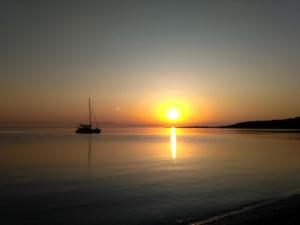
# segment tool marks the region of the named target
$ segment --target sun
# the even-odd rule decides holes
[[[182,100],[162,100],[157,106],[157,113],[158,117],[162,123],[162,124],[169,125],[173,125],[177,124],[182,123],[187,119],[190,114],[188,109],[187,102]]]
[[[166,115],[168,119],[174,121],[179,119],[180,117],[180,110],[176,108],[170,108],[169,110],[168,108]]]

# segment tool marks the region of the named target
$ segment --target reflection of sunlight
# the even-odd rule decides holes
[[[172,158],[175,162],[176,158],[176,129],[177,128],[173,127],[171,129],[171,135],[170,140],[171,148]]]

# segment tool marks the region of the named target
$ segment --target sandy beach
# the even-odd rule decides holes
[[[252,224],[259,225],[270,225],[268,224],[277,225],[293,225],[300,224],[300,217],[299,213],[300,207],[300,195],[298,194],[283,199],[262,203],[253,206],[249,206],[236,211],[231,212],[213,217],[205,220],[192,223],[189,225],[248,225]]]

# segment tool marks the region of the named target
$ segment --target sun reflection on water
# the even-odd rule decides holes
[[[171,147],[171,151],[172,159],[174,162],[175,164],[176,162],[176,129],[177,128],[173,127],[171,129],[170,143]]]

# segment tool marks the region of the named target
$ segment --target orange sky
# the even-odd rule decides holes
[[[203,1],[182,2],[146,1],[138,1],[133,4],[103,2],[71,4],[66,2],[56,3],[51,2],[26,4],[21,1],[13,4],[3,4],[0,10],[1,29],[0,54],[0,91],[0,126],[74,126],[87,120],[87,99],[91,96],[95,112],[102,125],[113,123],[124,125],[170,125],[167,120],[162,119],[158,109],[161,104],[174,101],[184,105],[186,114],[176,125],[216,125],[248,120],[273,119],[300,116],[299,37],[300,39],[298,4],[247,2],[226,2],[221,1],[217,4]]]

